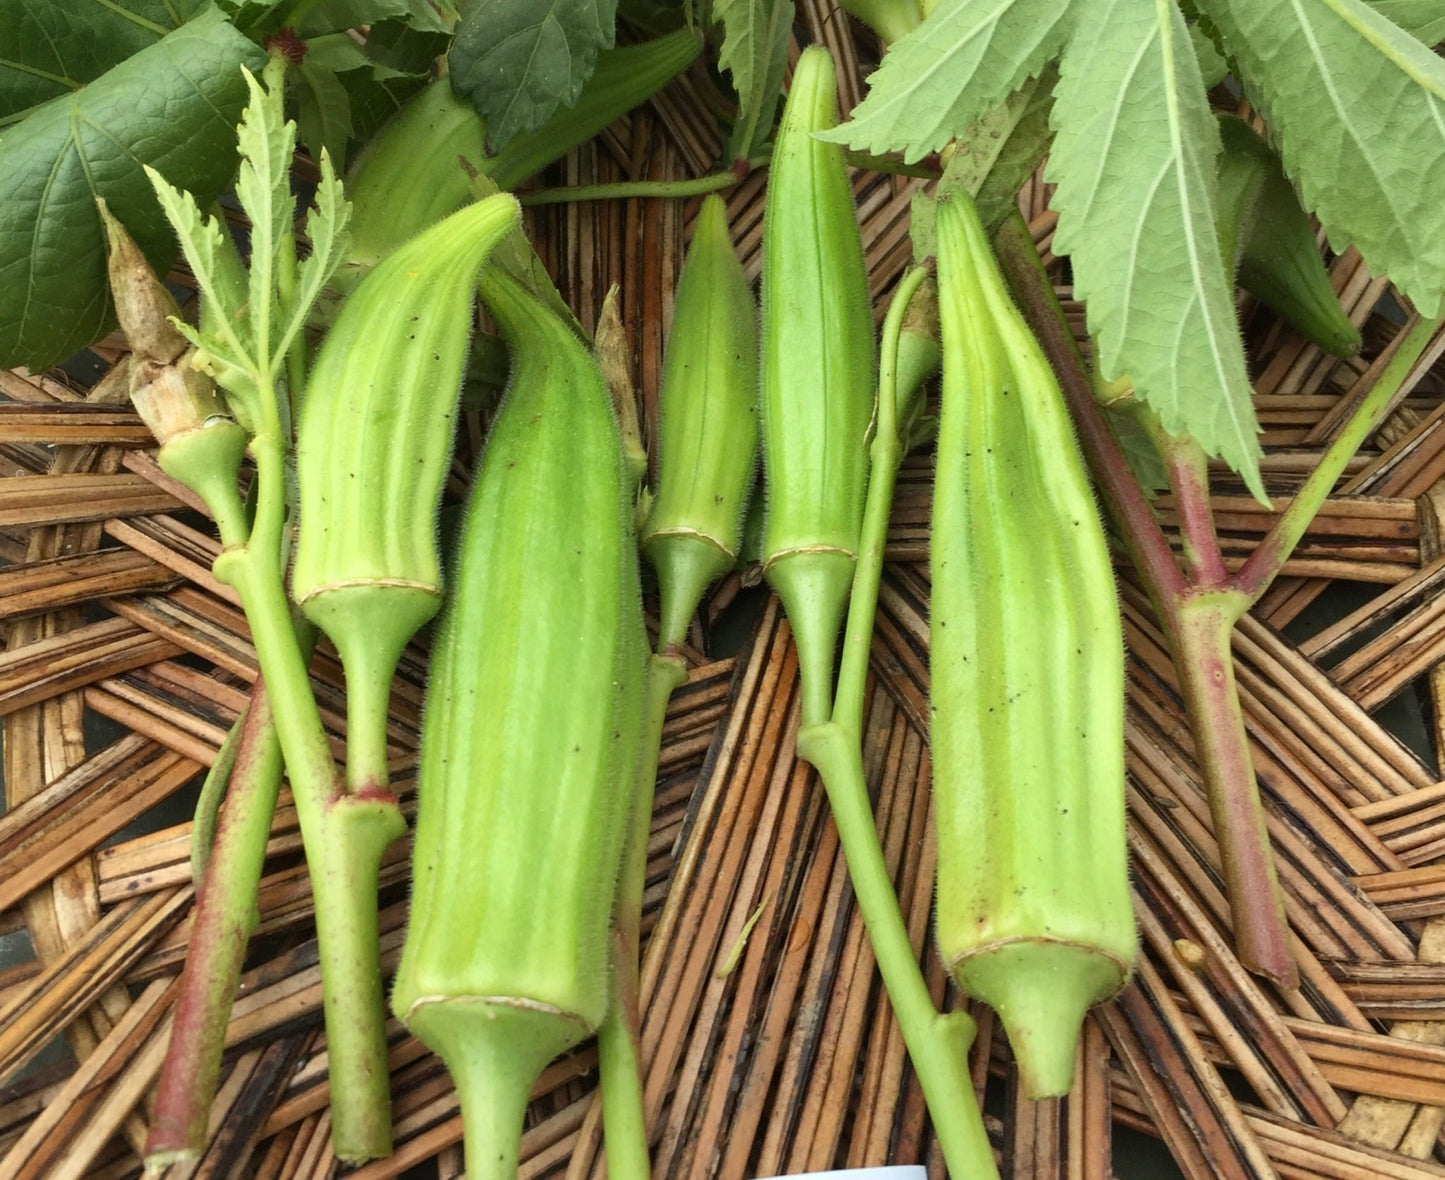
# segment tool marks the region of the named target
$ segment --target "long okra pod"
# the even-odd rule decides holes
[[[863,684],[892,489],[901,450],[897,429],[895,362],[904,309],[923,276],[915,273],[890,311],[869,477],[868,426],[873,405],[873,327],[860,235],[840,148],[813,138],[836,121],[836,81],[828,51],[812,46],[799,58],[775,147],[764,230],[761,406],[768,499],[765,572],[784,604],[798,646],[803,708],[797,753],[817,767],[826,789],[850,875],[893,1009],[924,1092],[945,1158],[956,1176],[985,1177],[997,1174],[968,1075],[966,1055],[975,1027],[965,1012],[938,1014],[922,976],[878,838],[863,769],[861,746]],[[846,610],[848,625],[837,706],[832,693],[833,648]]]
[[[868,464],[866,435],[873,404],[874,333],[861,239],[841,147],[816,140],[813,133],[836,125],[836,82],[831,57],[822,47],[809,47],[799,58],[777,136],[769,179],[763,242],[760,406],[768,500],[764,544],[764,574],[783,602],[798,647],[806,722],[824,722],[831,713],[833,660],[849,594],[858,548]]]
[[[514,1177],[524,1112],[532,1084],[550,1059],[595,1032],[609,1008],[609,924],[638,738],[644,644],[635,544],[616,426],[608,393],[591,356],[563,323],[498,271],[486,272],[481,293],[514,350],[513,373],[472,490],[452,598],[436,645],[424,716],[412,908],[391,1004],[410,1029],[443,1057],[459,1089],[466,1135],[468,1176],[482,1180]]]
[[[938,841],[937,938],[943,960],[964,991],[989,1003],[1002,1019],[1030,1097],[1064,1094],[1072,1083],[1078,1027],[1088,1006],[1117,992],[1130,971],[1136,943],[1127,872],[1125,829],[1122,630],[1107,543],[1061,394],[1046,360],[1009,298],[971,201],[961,194],[939,204],[936,227],[944,379],[932,529],[931,728]]]
[[[390,686],[403,645],[441,605],[441,566],[435,522],[447,470],[472,321],[472,285],[487,255],[518,222],[518,207],[513,197],[501,193],[454,213],[386,256],[347,297],[315,361],[301,408],[296,447],[300,526],[291,590],[302,611],[330,637],[339,651],[347,679],[347,780],[352,791],[387,783],[386,732]]]

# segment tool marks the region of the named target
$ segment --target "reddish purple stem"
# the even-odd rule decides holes
[[[210,1108],[217,1088],[226,1031],[249,939],[256,923],[256,898],[283,768],[282,757],[262,680],[258,677],[253,688],[205,874],[198,890],[193,927],[182,972],[181,985],[146,1147],[147,1158],[193,1159],[204,1149]]]
[[[1110,511],[1121,528],[1129,551],[1167,636],[1206,785],[1229,898],[1237,949],[1244,966],[1290,987],[1296,980],[1282,895],[1278,887],[1235,679],[1230,644],[1233,625],[1251,602],[1227,575],[1214,526],[1204,457],[1189,439],[1171,440],[1163,447],[1181,521],[1189,572],[1183,573],[1093,394],[1089,376],[1026,227],[1014,216],[1001,228],[996,245],[1002,268],[1058,377],[1086,457]]]

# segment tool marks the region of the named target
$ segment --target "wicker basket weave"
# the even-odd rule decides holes
[[[1386,424],[1355,460],[1276,586],[1238,629],[1234,653],[1304,984],[1288,994],[1244,972],[1232,953],[1215,844],[1170,664],[1148,605],[1123,572],[1130,700],[1127,732],[1134,886],[1145,951],[1135,983],[1088,1020],[1070,1098],[1026,1102],[990,1013],[981,1009],[972,1067],[1007,1178],[1106,1180],[1118,1127],[1160,1139],[1186,1177],[1445,1178],[1445,790],[1433,766],[1445,716],[1444,397],[1424,363]],[[194,498],[155,466],[150,435],[126,406],[123,349],[112,339],[93,349],[106,370],[94,381],[0,372],[0,619],[6,813],[0,816],[0,935],[26,931],[35,957],[0,971],[0,1177],[134,1177],[190,922],[189,825],[176,812],[246,700],[256,661],[235,596],[208,573],[217,547]],[[712,597],[664,736],[647,893],[643,1045],[658,1178],[747,1177],[916,1160],[943,1177],[924,1106],[884,999],[818,781],[795,757],[797,665],[777,604],[735,577]],[[209,1154],[167,1176],[320,1178],[342,1172],[329,1149],[327,1070],[309,900],[294,812],[282,795],[260,896],[261,922],[234,1014]],[[927,634],[929,459],[913,457],[900,475],[875,642],[865,753],[884,844],[936,999],[952,1003],[928,936],[933,856],[928,810]],[[639,200],[537,209],[528,228],[563,293],[589,330],[607,288],[619,283],[643,407],[653,414],[671,295],[695,204]],[[1378,305],[1384,292],[1350,252],[1332,263],[1337,290],[1367,340],[1362,360],[1336,361],[1246,308],[1270,492],[1286,498],[1312,467],[1341,417],[1372,384],[1400,327]],[[711,169],[721,150],[707,78],[687,76],[553,170],[555,184],[691,176]],[[451,1083],[439,1062],[392,1022],[395,1155],[352,1176],[459,1175],[461,1127]],[[523,1177],[601,1176],[591,1046],[551,1066],[540,1083],[523,1146]],[[908,209],[918,181],[859,172],[856,188],[874,295],[883,296],[909,261]],[[801,0],[798,36],[834,50],[844,108],[856,102],[876,48],[826,0]],[[414,766],[425,660],[419,649],[406,658],[393,696],[392,754],[404,779]],[[1247,553],[1272,517],[1221,475],[1215,506],[1227,556]],[[764,176],[753,174],[728,196],[734,236],[750,275],[757,273]],[[382,869],[383,961],[394,967],[404,922],[407,847],[394,847]],[[339,664],[324,648],[313,670],[333,739],[343,730]],[[464,423],[449,497],[460,499],[484,429],[475,413]],[[1053,219],[1037,178],[1019,199],[1047,261]],[[705,654],[744,613],[752,629],[725,659]],[[1423,759],[1378,720],[1417,726]]]

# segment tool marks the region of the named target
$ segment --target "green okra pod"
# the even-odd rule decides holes
[[[943,393],[932,526],[931,728],[938,841],[937,941],[942,958],[959,985],[1000,1014],[1031,1098],[1066,1093],[1072,1081],[1078,1030],[1087,1007],[1115,993],[1128,976],[1136,947],[1125,843],[1122,631],[1109,550],[1070,421],[1053,373],[1008,295],[971,202],[962,194],[939,204],[937,266],[943,346]]]
[[[483,297],[513,349],[513,373],[472,490],[450,604],[436,643],[424,716],[411,916],[392,998],[394,1011],[419,1038],[442,1056],[458,1085],[466,1130],[468,1175],[480,1180],[514,1176],[524,1108],[536,1076],[551,1058],[594,1033],[609,1005],[609,928],[639,735],[645,646],[635,540],[615,419],[602,376],[581,341],[514,281],[490,267],[480,283]]]
[[[641,537],[644,552],[657,571],[661,603],[659,651],[682,641],[707,585],[736,565],[747,502],[757,463],[757,314],[749,285],[730,241],[723,198],[712,194],[703,202],[677,290],[659,397],[659,482]]]
[[[799,651],[806,721],[825,721],[831,711],[833,656],[847,605],[858,548],[868,471],[867,432],[874,400],[874,333],[864,255],[842,148],[813,137],[837,123],[836,80],[830,54],[816,45],[800,56],[777,134],[769,180],[763,240],[760,402],[767,497],[763,572],[784,603]]]
[[[1314,230],[1276,154],[1241,118],[1221,115],[1219,123],[1223,148],[1219,161],[1219,232],[1226,265],[1240,284],[1317,345],[1333,355],[1348,356],[1360,350],[1360,333],[1341,308],[1320,254]]]
[[[348,779],[353,789],[386,782],[386,722],[390,685],[402,647],[441,604],[441,570],[435,521],[449,459],[473,319],[472,285],[489,252],[518,222],[518,205],[512,196],[499,194],[454,213],[387,256],[347,297],[316,359],[301,409],[297,435],[299,530],[291,590],[298,605],[336,644],[346,673],[348,710]]]
[[[694,31],[684,28],[639,44],[600,51],[595,69],[572,108],[562,109],[534,131],[514,136],[498,154],[486,154],[486,124],[467,99],[454,94],[449,78],[440,78],[427,87],[381,129],[350,169],[346,185],[353,209],[349,258],[332,279],[334,289],[348,291],[362,274],[392,250],[472,199],[471,179],[459,160],[487,175],[499,189],[509,190],[594,135],[657,91],[696,58],[701,45]]]

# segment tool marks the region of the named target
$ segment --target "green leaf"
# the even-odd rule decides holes
[[[1433,46],[1445,39],[1445,0],[1367,0],[1372,8],[1428,46]]]
[[[619,0],[617,15],[651,38],[692,23],[691,5],[683,0]]]
[[[1316,213],[1337,253],[1354,244],[1373,273],[1390,277],[1427,317],[1437,314],[1445,281],[1445,121],[1445,62],[1360,0],[1199,0],[1200,14],[1214,25],[1228,54],[1240,66],[1247,94],[1269,123],[1279,143],[1286,172],[1296,183],[1306,208]]]
[[[277,317],[275,301],[283,250],[291,248],[295,201],[290,185],[290,172],[295,150],[296,125],[284,119],[281,95],[284,63],[264,71],[268,86],[265,90],[249,71],[244,74],[251,97],[236,133],[241,160],[235,192],[251,223],[248,308],[258,364],[274,370],[281,360],[273,333]]]
[[[309,54],[295,73],[296,118],[299,138],[314,159],[319,159],[323,151],[327,152],[340,168],[345,168],[347,146],[353,133],[350,98],[346,88],[339,80],[335,71],[313,64]]]
[[[71,0],[0,0],[0,124],[13,122],[44,102],[68,93],[100,77],[107,70],[153,44],[195,14],[207,0],[110,0],[106,3]]]
[[[408,23],[418,31],[450,34],[460,20],[460,7],[451,0],[408,0]]]
[[[175,243],[142,168],[146,163],[208,202],[228,183],[235,166],[234,125],[246,95],[240,64],[263,60],[259,50],[212,10],[185,25],[72,95],[52,101],[0,135],[0,365],[44,369],[97,339],[113,324],[107,284],[105,238],[93,198],[104,196],[113,214],[125,224],[154,267],[163,272],[175,254]]]
[[[305,326],[308,316],[324,285],[344,259],[349,243],[348,225],[351,211],[328,153],[324,149],[320,156],[320,178],[313,207],[308,211],[306,227],[312,253],[299,264],[295,295],[289,313],[289,320],[276,347],[277,355],[283,357],[297,334]]]
[[[230,234],[219,219],[204,216],[192,195],[169,183],[158,171],[147,166],[145,170],[161,207],[176,236],[199,289],[206,312],[207,332],[204,339],[191,337],[198,346],[225,357],[228,362],[243,368],[251,367],[254,350],[250,318],[246,315],[248,296],[246,272]]]
[[[1195,23],[1190,23],[1189,28],[1190,38],[1195,50],[1204,84],[1207,90],[1221,83],[1229,72],[1229,63],[1221,54],[1210,37]]]
[[[372,65],[372,61],[363,48],[346,32],[324,34],[308,39],[306,43],[307,49],[301,68],[309,68],[338,74]]]
[[[1058,73],[1050,64],[1037,79],[1031,79],[999,106],[981,118],[960,138],[932,197],[919,190],[911,200],[910,227],[914,261],[921,264],[936,253],[935,217],[936,202],[955,189],[966,191],[974,201],[981,221],[991,234],[1018,205],[1018,192],[1042,160],[1054,135],[1048,125]]]
[[[373,74],[379,79],[407,76],[429,77],[437,58],[446,52],[451,39],[448,35],[419,30],[401,19],[379,22],[371,27],[366,42],[365,51],[373,67]]]
[[[966,191],[971,198],[976,196],[1031,102],[1038,80],[1030,79],[1000,104],[979,118],[958,138],[938,185],[936,195],[940,200],[957,190]]]
[[[406,18],[410,12],[409,0],[324,0],[307,14],[296,32],[305,37],[325,32],[365,27],[392,18]]]
[[[1104,378],[1130,375],[1138,395],[1155,411],[1168,433],[1192,435],[1208,453],[1222,456],[1262,496],[1257,431],[1230,283],[1223,266],[1214,221],[1215,160],[1220,142],[1184,20],[1172,0],[1082,0],[1075,33],[1063,57],[1053,110],[1056,137],[1046,176],[1058,185],[1053,204],[1060,214],[1052,250],[1072,257],[1076,294],[1085,301]]]
[[[377,78],[368,70],[349,70],[338,74],[338,80],[348,93],[354,141],[364,143],[416,93],[425,85],[424,79],[408,77]]]
[[[942,147],[1042,68],[1065,39],[1077,0],[1016,0],[943,0],[918,28],[892,45],[881,66],[870,78],[870,91],[847,123],[818,137],[877,154],[901,151],[909,164]]]
[[[616,0],[474,0],[462,16],[448,58],[453,89],[460,95],[467,95],[488,125],[490,149],[498,151],[516,134],[536,129],[561,106],[572,106],[595,65],[598,51],[613,44]]]
[[[352,28],[368,27],[387,20],[400,20],[419,32],[450,33],[457,22],[459,15],[457,6],[449,0],[323,0],[306,17],[298,31],[305,36]]]
[[[794,12],[793,0],[714,0],[713,17],[723,25],[723,40],[719,50],[719,66],[730,74],[739,99],[738,114],[728,141],[727,154],[732,160],[751,158],[769,137],[781,95]]]
[[[920,264],[936,254],[935,220],[937,203],[960,191],[967,193],[970,199],[976,197],[1031,103],[1039,81],[1031,79],[1003,102],[979,118],[955,141],[942,175],[930,196],[918,191],[911,200],[910,229],[914,260]],[[1021,179],[1012,189],[1009,200],[1015,201]],[[1045,87],[1046,93],[1052,86],[1052,78]],[[1042,155],[1034,157],[1034,168]]]
[[[1016,122],[975,195],[975,204],[981,220],[991,234],[1009,214],[1018,209],[1018,192],[1037,168],[1048,151],[1053,138],[1050,122],[1058,76],[1057,68],[1051,65],[1041,74]]]
[[[1108,408],[1106,417],[1132,474],[1149,500],[1170,488],[1168,473],[1151,436],[1136,414],[1138,403],[1125,402]]]

